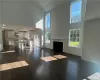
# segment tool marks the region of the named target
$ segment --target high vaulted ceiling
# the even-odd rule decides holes
[[[45,10],[43,11],[47,11],[52,9],[56,7],[61,4],[66,2],[70,0],[0,0],[1,1],[7,2],[5,1],[10,2],[10,1],[13,2],[29,2],[34,3],[41,7],[43,9]]]
[[[60,5],[61,4],[66,2],[67,1],[69,0],[36,0],[35,2],[39,5],[46,11],[50,10]]]

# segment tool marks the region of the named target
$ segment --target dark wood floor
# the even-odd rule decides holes
[[[65,53],[62,54],[68,57],[67,59],[56,60],[58,61],[45,62],[40,59],[42,55],[43,56],[51,56],[56,54],[58,54],[50,50],[46,49],[33,48],[35,49],[31,51],[27,50],[20,51],[22,50],[17,50],[17,52],[13,53],[0,53],[0,62],[1,64],[24,60],[28,62],[29,64],[29,66],[13,69],[5,71],[1,71],[0,74],[0,80],[81,80],[87,77],[96,72],[100,72],[100,67],[98,67],[98,66],[88,62],[83,61],[80,57],[72,55]]]

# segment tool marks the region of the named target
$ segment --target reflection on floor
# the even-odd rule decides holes
[[[51,56],[47,56],[49,57],[41,57],[42,60],[46,62],[57,60],[57,59]]]
[[[66,56],[60,55],[55,55],[53,57],[57,58],[58,59],[68,58]]]
[[[53,57],[51,56],[45,57],[41,57],[42,60],[46,62],[53,61],[55,60],[67,58],[66,56],[60,55],[54,55]]]
[[[97,72],[92,75],[88,77],[88,79],[93,80],[100,80],[100,73]]]
[[[17,62],[10,63],[2,64],[0,66],[0,71],[3,71],[12,69],[22,67],[30,65],[25,61],[19,61]]]
[[[0,52],[1,53],[8,53],[15,52],[15,50],[10,50],[12,51],[8,51]]]

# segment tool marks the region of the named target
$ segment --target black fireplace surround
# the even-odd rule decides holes
[[[53,41],[53,51],[58,52],[63,52],[63,42]]]

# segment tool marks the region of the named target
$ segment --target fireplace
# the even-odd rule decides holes
[[[63,42],[53,41],[53,50],[56,52],[63,52]]]

